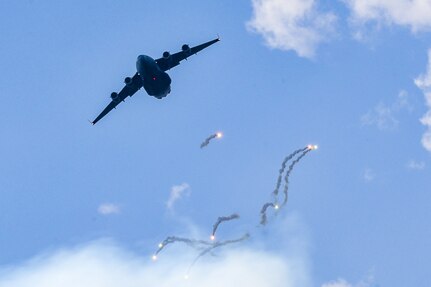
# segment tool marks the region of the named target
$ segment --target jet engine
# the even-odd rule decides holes
[[[124,79],[124,83],[129,86],[130,85],[131,85],[133,81],[132,82],[132,78],[128,77],[127,77]]]
[[[163,58],[165,59],[169,59],[171,55],[168,51],[164,51],[166,52],[163,52]]]
[[[118,99],[118,93],[114,92],[112,92],[110,98],[111,96],[111,99],[115,101],[116,100]]]
[[[183,45],[182,46],[182,51],[187,55],[189,55],[191,51],[191,47],[190,49],[189,45],[185,44]]]

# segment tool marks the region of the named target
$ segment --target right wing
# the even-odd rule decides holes
[[[159,67],[164,71],[166,71],[180,64],[180,61],[186,59],[190,56],[196,54],[200,51],[217,42],[221,39],[217,38],[215,39],[207,42],[190,48],[187,44],[183,45],[182,49],[183,50],[174,54],[170,55],[170,57],[166,58],[163,57],[156,60],[155,60]]]
[[[125,100],[128,96],[132,96],[143,86],[143,82],[140,76],[139,76],[137,72],[131,79],[130,77],[130,83],[126,84],[126,85],[118,94],[114,93],[111,95],[117,95],[114,97],[111,96],[112,100],[104,110],[97,117],[92,123],[93,125],[95,124],[113,109],[120,103]]]

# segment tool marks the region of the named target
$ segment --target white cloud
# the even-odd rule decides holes
[[[413,161],[415,160],[410,160],[407,165],[407,168],[413,170],[423,170],[425,167],[425,162],[421,161],[422,162]]]
[[[329,282],[322,285],[322,287],[353,287],[353,285],[352,285],[345,280],[343,279],[337,279],[339,280]]]
[[[340,278],[336,280],[323,284],[322,287],[368,287],[373,286],[373,282],[374,282],[373,276],[369,276],[367,279],[363,280],[356,284],[352,284],[348,282],[344,279]]]
[[[336,20],[336,16],[332,13],[319,12],[316,7],[317,6],[315,0],[252,0],[253,12],[253,17],[247,24],[248,30],[261,34],[264,38],[267,45],[272,48],[284,50],[292,50],[302,57],[312,58],[318,45],[323,42],[327,41],[329,36],[333,33]]]
[[[186,183],[182,183],[181,185],[176,185],[171,188],[171,190],[169,198],[166,203],[168,210],[172,210],[176,201],[180,199],[183,195],[190,195],[190,185]]]
[[[392,24],[409,27],[412,32],[427,31],[431,30],[431,0],[343,0],[347,5],[351,11],[352,16],[351,17],[352,22],[358,25],[364,24],[367,22],[374,22],[380,25],[392,25]]]
[[[431,49],[429,49],[428,54],[428,61],[427,72],[418,76],[414,81],[417,87],[421,89],[425,95],[425,99],[428,110],[424,116],[420,119],[421,123],[427,127],[427,131],[424,134],[422,138],[422,144],[426,150],[431,151]]]
[[[235,287],[239,286],[258,287],[300,287],[311,286],[302,278],[310,275],[296,259],[288,258],[267,252],[243,249],[234,251],[224,254],[215,261],[211,262],[206,261],[195,265],[188,280],[184,280],[184,271],[188,266],[182,256],[169,257],[162,261],[152,262],[147,258],[141,258],[112,244],[102,243],[94,243],[87,246],[75,249],[58,251],[53,254],[37,258],[22,266],[0,271],[0,287],[65,287],[88,286],[94,287],[147,286],[158,286],[162,287],[179,286]]]
[[[366,114],[361,117],[361,123],[364,125],[375,125],[381,130],[393,130],[398,126],[399,122],[394,116],[390,108],[390,107],[384,105],[384,104],[380,103],[370,111]]]
[[[98,212],[103,215],[117,214],[121,213],[119,212],[121,211],[119,206],[115,204],[111,203],[102,203],[98,208]]]
[[[401,91],[398,96],[395,102],[390,105],[386,105],[382,103],[379,104],[367,113],[361,117],[361,123],[364,125],[375,125],[378,129],[383,130],[394,130],[398,127],[399,121],[396,117],[401,111],[406,110],[411,111],[412,108],[408,100],[408,95],[405,91]]]
[[[217,257],[206,256],[200,259],[192,268],[188,280],[183,279],[185,274],[197,251],[192,250],[181,244],[171,246],[162,252],[157,261],[153,262],[149,255],[144,257],[122,248],[110,241],[104,240],[98,241],[75,248],[70,248],[56,251],[50,254],[45,254],[20,265],[0,268],[0,287],[65,287],[88,286],[95,287],[148,286],[171,287],[169,286],[208,287],[236,287],[240,286],[255,287],[310,287],[312,282],[307,250],[308,246],[307,241],[298,233],[304,232],[302,226],[298,226],[297,220],[288,219],[284,225],[275,227],[275,232],[271,231],[271,243],[276,243],[277,251],[270,251],[265,248],[266,245],[274,249],[274,245],[255,237],[253,242],[248,241],[238,245],[233,245],[217,250]]]
[[[184,276],[196,255],[196,250],[189,249],[184,245],[172,245],[161,253],[157,261],[152,261],[149,254],[145,256],[133,252],[122,247],[110,240],[103,239],[72,248],[65,248],[40,255],[28,261],[12,266],[0,266],[0,287],[73,287],[80,286],[103,287],[127,287],[150,286],[169,287],[173,286],[186,287],[236,287],[240,286],[255,287],[309,287],[314,286],[311,274],[311,267],[309,257],[308,230],[297,216],[293,215],[275,222],[268,228],[271,233],[270,238],[260,234],[254,234],[253,242],[247,241],[241,244],[228,246],[217,250],[217,257],[206,256],[200,259],[190,270],[187,281]],[[322,287],[367,287],[362,280],[358,285],[333,285],[337,284],[349,284],[344,280],[340,279],[323,284]],[[270,246],[270,250],[265,246]]]
[[[373,170],[368,168],[364,170],[363,177],[366,182],[370,182],[374,180],[375,178],[375,174]]]

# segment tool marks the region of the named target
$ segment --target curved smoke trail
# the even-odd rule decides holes
[[[267,210],[271,207],[277,210],[285,205],[288,199],[288,193],[289,177],[296,164],[312,150],[317,149],[317,146],[309,145],[308,146],[297,150],[290,154],[283,160],[278,176],[275,189],[272,193],[274,197],[275,202],[268,202],[263,205],[260,211],[260,218],[261,216],[260,224],[264,226],[267,222]],[[215,249],[223,246],[243,241],[249,238],[250,234],[248,233],[237,239],[221,241],[215,241],[215,235],[220,225],[224,222],[240,218],[238,214],[235,213],[229,216],[222,216],[218,217],[216,222],[214,223],[211,236],[211,241],[201,240],[197,240],[173,236],[169,236],[164,241],[159,244],[158,250],[154,254],[152,259],[157,260],[157,255],[168,245],[177,242],[181,242],[195,249],[200,251],[189,267],[187,273],[188,274],[196,262],[203,256]],[[300,153],[298,157],[291,162],[284,177],[285,184],[283,189],[284,199],[281,205],[278,204],[278,196],[284,172],[286,169],[287,163]],[[222,133],[216,133],[207,138],[201,145],[201,148],[207,146],[212,139],[221,137]]]
[[[215,234],[217,230],[219,225],[223,222],[232,220],[237,219],[240,217],[238,214],[233,214],[229,216],[223,216],[219,217],[213,226],[213,228],[211,238],[213,241],[215,238]]]
[[[278,196],[280,185],[281,187],[282,176],[284,171],[286,167],[287,162],[290,160],[299,153],[304,151],[308,148],[307,147],[305,148],[299,149],[295,151],[289,155],[283,160],[282,165],[279,171],[279,174],[277,179],[276,186],[273,192],[274,197],[276,198]]]
[[[215,249],[211,247],[217,246],[216,247],[225,245],[230,243],[230,241],[218,242],[212,242],[204,240],[197,240],[193,239],[174,236],[168,236],[165,240],[159,243],[157,251],[153,254],[153,260],[157,260],[157,255],[168,245],[178,242],[182,242],[191,247],[198,250],[205,250],[209,248]],[[229,216],[220,216],[217,220],[213,226],[213,230],[211,238],[213,241],[215,238],[215,233],[221,223],[235,219],[239,218],[239,214],[233,214]],[[227,243],[225,244],[219,245],[222,243]]]
[[[205,147],[209,144],[212,139],[216,138],[220,138],[224,135],[220,132],[218,132],[216,133],[211,135],[202,142],[200,146],[201,149]]]
[[[213,244],[214,243],[202,240],[196,240],[192,239],[173,236],[168,236],[165,240],[160,243],[156,252],[154,253],[153,257],[154,261],[157,257],[157,256],[167,245],[172,244],[176,242],[181,242],[191,247],[199,250],[204,249],[204,246],[209,246]]]
[[[288,189],[289,177],[294,167],[306,154],[312,150],[317,149],[317,146],[313,145],[309,145],[305,147],[297,150],[290,154],[283,160],[282,165],[279,171],[279,174],[277,179],[276,186],[272,194],[274,198],[274,202],[268,202],[263,205],[260,212],[260,218],[261,216],[260,224],[264,226],[267,222],[267,209],[272,206],[276,210],[282,207],[287,203],[288,197]],[[283,188],[284,199],[281,205],[278,204],[279,200],[278,199],[278,195],[282,180],[284,171],[285,171],[288,161],[295,157],[298,153],[301,153],[297,158],[292,161],[287,170],[285,177],[284,176],[285,183],[284,190]]]
[[[268,202],[263,205],[260,212],[261,217],[260,224],[262,225],[266,225],[267,221],[267,216],[266,212],[269,207],[272,207],[277,210],[279,206],[271,202]]]
[[[316,148],[309,146],[307,146],[305,151],[303,151],[301,155],[293,161],[292,162],[289,167],[284,178],[285,182],[285,185],[283,190],[284,198],[282,205],[283,206],[287,203],[288,199],[288,191],[289,177],[295,165],[309,152],[314,149]]]
[[[240,242],[250,238],[250,234],[248,232],[241,237],[237,239],[223,241],[219,242],[215,242],[209,247],[205,249],[200,253],[198,254],[189,267],[186,274],[189,274],[191,269],[198,260],[203,256],[215,249],[223,246]]]

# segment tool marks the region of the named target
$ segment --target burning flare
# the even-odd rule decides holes
[[[216,138],[219,139],[223,137],[223,133],[221,132],[216,132],[216,133],[211,135],[204,140],[205,141],[201,143],[200,147],[201,149],[205,147],[209,144],[211,140]]]
[[[318,145],[308,145],[307,148],[309,150],[317,150],[318,149]]]

